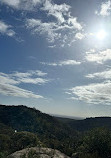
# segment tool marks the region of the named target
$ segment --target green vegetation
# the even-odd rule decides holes
[[[29,132],[17,132],[16,134],[15,132],[11,138],[12,138],[12,143],[13,141],[12,146],[13,151],[15,151],[23,149],[27,147],[31,147],[38,146],[38,147],[42,146],[42,142],[41,144],[39,140],[37,137],[38,136],[34,134]]]
[[[94,128],[103,127],[110,129],[111,129],[111,117],[102,117],[88,118],[81,120],[75,120],[67,118],[59,118],[61,117],[57,118],[56,116],[56,119],[63,123],[64,123],[74,129],[78,131],[82,132],[90,130]]]
[[[111,133],[110,129],[111,118],[94,118],[96,119],[92,118],[89,119],[76,121],[71,119],[60,120],[58,120],[55,118],[46,114],[44,114],[37,110],[32,108],[29,108],[25,106],[7,106],[1,105],[0,108],[0,158],[6,158],[6,155],[10,154],[14,152],[28,147],[32,147],[36,146],[41,147],[49,147],[55,149],[57,149],[69,156],[77,154],[79,158],[111,158]],[[34,152],[36,151],[31,151],[28,153],[28,157],[31,158],[39,156]],[[77,129],[79,129],[79,132],[77,132]],[[25,155],[22,156],[25,158]],[[75,123],[75,127],[74,129],[74,125]]]
[[[43,145],[38,138],[37,135],[34,134],[29,132],[18,132],[16,133],[12,133],[14,134],[10,136],[8,135],[0,134],[0,158],[6,158],[6,154],[7,155],[16,151],[21,150],[28,147],[38,146],[39,147],[43,146]]]
[[[80,155],[93,155],[93,157],[96,156],[94,157],[106,158],[110,158],[111,156],[111,131],[107,130],[109,129],[101,128],[96,128],[98,129],[94,129],[86,133],[84,137],[83,138],[81,145],[80,145],[78,150],[83,154]]]
[[[30,150],[28,154],[28,158],[40,158],[39,154],[35,153],[37,152],[33,150]]]
[[[76,131],[72,129],[67,125],[64,124],[57,120],[53,117],[43,113],[33,108],[29,108],[25,106],[7,106],[1,105],[0,108],[0,121],[7,126],[13,128],[11,129],[17,130],[17,133],[23,131],[34,133],[42,143],[43,144],[47,147],[60,150],[61,152],[66,153],[69,155],[71,155],[74,150],[75,152],[75,146],[76,142],[79,138],[79,133]],[[17,144],[18,150],[20,149],[20,148]]]

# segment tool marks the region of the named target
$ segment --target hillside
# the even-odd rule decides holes
[[[74,130],[67,125],[63,123],[62,123],[53,117],[43,113],[33,108],[30,108],[22,105],[18,106],[9,106],[1,105],[0,108],[0,122],[11,128],[15,131],[15,130],[18,132],[25,131],[30,132],[36,134],[39,139],[46,147],[58,149],[64,153],[66,153],[70,156],[75,149],[74,145],[77,140],[78,140],[79,134]]]
[[[94,128],[104,127],[110,129],[111,129],[111,117],[102,117],[88,118],[81,120],[76,120],[68,118],[64,118],[56,117],[57,120],[63,123],[64,123],[69,126],[75,130],[82,132],[84,132],[90,130]]]
[[[64,132],[62,130],[64,126],[64,124],[63,124],[53,117],[49,115],[43,113],[38,110],[24,106],[20,105],[21,106],[10,106],[0,105],[0,122],[8,126],[9,126],[18,131],[27,131],[36,133],[36,132],[41,135],[44,134],[49,134],[50,130],[53,133],[52,136],[53,138],[53,134],[57,134],[59,133],[59,137],[60,135],[59,131],[60,132]],[[65,136],[67,135],[67,131],[68,130],[64,131]]]

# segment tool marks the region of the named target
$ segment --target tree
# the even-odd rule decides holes
[[[79,152],[80,151],[85,154],[86,153],[91,154],[95,154],[99,156],[97,157],[106,158],[111,158],[111,133],[108,129],[102,128],[97,128],[93,130],[92,130],[86,134],[84,138],[83,137],[83,142],[79,148]]]
[[[12,146],[14,146],[12,148],[14,151],[23,149],[27,147],[40,146],[41,144],[39,140],[35,134],[28,132],[19,132],[15,133],[12,137],[13,142]]]

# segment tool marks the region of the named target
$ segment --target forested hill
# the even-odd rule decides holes
[[[88,118],[81,120],[76,120],[67,118],[63,118],[51,116],[47,114],[43,113],[38,110],[34,108],[30,108],[26,106],[21,105],[17,106],[10,106],[0,105],[0,122],[18,131],[27,131],[31,132],[38,133],[38,135],[46,135],[51,138],[60,137],[63,135],[64,135],[64,137],[68,136],[68,135],[70,131],[70,135],[76,131],[85,131],[90,130],[97,127],[106,127],[110,129],[111,129],[111,117],[102,117]]]
[[[26,106],[21,105],[17,106],[10,106],[0,105],[0,122],[4,124],[9,126],[18,131],[27,131],[37,133],[41,135],[43,134],[46,135],[46,134],[50,136],[48,137],[57,137],[54,135],[59,135],[59,138],[64,132],[64,137],[68,135],[68,129],[71,133],[71,131],[74,132],[74,129],[73,131],[66,125],[66,127],[69,128],[65,130],[64,126],[66,124],[62,123],[55,118],[47,114],[43,113],[38,110],[37,110],[34,108],[30,108]],[[52,132],[52,136],[51,134]]]
[[[5,125],[9,128],[9,127],[18,132],[25,131],[30,132],[36,134],[41,142],[48,147],[58,149],[64,153],[68,153],[70,155],[71,152],[72,154],[72,149],[68,147],[69,145],[67,142],[69,141],[70,142],[70,146],[73,146],[74,142],[78,139],[78,133],[67,125],[63,123],[62,123],[53,117],[49,115],[43,113],[38,110],[21,105],[17,106],[10,106],[0,105],[0,123],[4,124]]]
[[[41,135],[46,135],[49,137],[61,137],[63,134],[65,138],[68,134],[70,131],[70,135],[76,131],[85,131],[98,127],[106,127],[110,129],[111,129],[111,117],[102,117],[88,118],[81,120],[76,120],[67,118],[63,118],[51,116],[47,114],[43,113],[38,110],[34,108],[30,108],[26,106],[21,105],[17,106],[10,106],[0,105],[0,122],[11,127],[12,128],[18,131],[27,131],[37,133]]]
[[[63,123],[64,123],[74,129],[78,131],[82,132],[90,130],[94,128],[104,127],[110,129],[111,129],[111,117],[102,117],[88,118],[81,120],[77,120],[66,118],[62,118],[58,117],[58,119],[56,116],[56,119]]]
[[[59,124],[59,122],[51,116],[43,113],[38,110],[21,105],[17,106],[10,106],[0,105],[0,122],[1,122],[9,126],[10,126],[19,131],[24,130],[34,132],[38,132],[38,130],[41,134],[42,133],[44,132],[44,128],[47,126],[49,129],[54,123],[54,125]],[[47,130],[48,129],[45,129],[45,133]],[[61,127],[61,122],[60,125]]]

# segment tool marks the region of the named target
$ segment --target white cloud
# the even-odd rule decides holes
[[[1,0],[1,3],[5,4],[16,9],[21,10],[32,10],[41,3],[43,3],[44,0]]]
[[[18,8],[19,4],[20,4],[20,0],[1,0],[1,2],[13,7]]]
[[[12,36],[11,37],[15,35],[15,33],[12,29],[12,26],[11,25],[7,25],[5,22],[1,21],[0,22],[0,33],[8,36]]]
[[[74,60],[65,60],[63,61],[50,63],[41,62],[41,64],[52,66],[62,66],[75,65],[80,65],[81,63],[81,62]]]
[[[27,77],[29,78],[25,77],[27,78],[20,78],[17,80],[21,82],[19,83],[26,83],[35,84],[39,84],[39,85],[47,83],[49,80],[41,78],[33,78]]]
[[[26,27],[31,30],[32,34],[38,34],[45,35],[48,40],[48,42],[53,43],[56,41],[57,42],[61,45],[65,45],[66,43],[66,45],[71,42],[73,38],[74,39],[76,32],[76,30],[81,30],[82,28],[82,26],[78,23],[76,19],[75,20],[75,24],[70,22],[69,24],[67,20],[66,22],[62,24],[58,22],[42,22],[41,20],[37,19],[27,19],[26,23]],[[82,33],[81,36],[82,38]],[[80,39],[79,37],[78,39]]]
[[[50,0],[46,0],[42,8],[41,9],[48,12],[48,15],[52,15],[53,16],[61,23],[65,22],[65,20],[64,15],[68,15],[67,14],[70,8],[70,6],[65,4],[66,3],[59,5],[55,4]]]
[[[37,70],[36,73],[37,76],[42,76],[40,77],[45,76],[48,74],[39,70]]]
[[[74,39],[76,39],[81,40],[83,37],[82,33],[76,34],[78,30],[79,31],[83,31],[83,27],[81,23],[79,21],[78,23],[78,18],[71,15],[71,11],[70,8],[72,7],[64,3],[60,4],[59,5],[54,3],[53,0],[1,0],[1,3],[9,6],[19,10],[34,11],[36,11],[37,13],[38,10],[42,12],[46,17],[43,19],[42,19],[38,17],[37,19],[31,18],[26,20],[26,27],[30,30],[32,34],[38,35],[39,34],[43,36],[47,39],[49,43],[53,43],[56,42],[56,45],[62,46],[63,47],[67,45],[69,46],[70,45],[72,40],[75,41]],[[13,30],[9,30],[11,31],[6,34],[10,36],[11,36],[14,34]],[[50,16],[50,18],[47,18],[47,16]],[[49,20],[44,20],[47,19]]]
[[[52,63],[40,62],[41,64],[45,65],[54,66],[58,66],[58,64],[54,62]]]
[[[55,48],[57,46],[55,45],[50,45],[47,47],[51,48]]]
[[[11,96],[19,97],[30,98],[35,98],[40,99],[38,98],[43,98],[43,96],[35,94],[31,91],[26,90],[18,87],[14,85],[8,84],[1,84],[0,82],[0,93],[4,95]]]
[[[77,18],[75,17],[70,16],[68,20],[68,24],[72,26],[76,29],[78,30],[82,30],[83,27],[82,26],[77,20]]]
[[[39,33],[45,35],[49,42],[53,42],[57,39],[60,38],[61,34],[57,33],[56,31],[57,27],[56,23],[52,22],[46,23],[45,21],[44,24],[41,20],[35,19],[28,19],[27,22],[27,28],[31,29],[33,34],[38,34]]]
[[[101,5],[101,9],[100,12],[96,11],[96,14],[103,16],[109,16],[111,12],[111,1],[109,0],[107,2],[103,2]]]
[[[94,73],[86,75],[87,78],[91,78],[94,79],[92,78],[99,79],[111,79],[111,69],[108,69],[108,70],[101,72]]]
[[[66,61],[62,61],[58,64],[61,66],[66,65],[80,65],[82,63],[74,60],[64,60]]]
[[[24,84],[40,84],[38,85],[44,84],[48,82],[49,82],[49,80],[42,78],[36,76],[40,76],[42,77],[48,74],[46,73],[45,73],[39,70],[34,70],[36,71],[29,71],[24,73],[20,72],[16,72],[9,74],[7,74],[0,72],[0,93],[4,95],[7,95],[20,97],[31,98],[29,97],[36,98],[43,98],[43,96],[36,94],[35,94],[31,91],[23,89],[19,87],[18,87],[21,83]]]
[[[12,78],[7,74],[3,73],[0,72],[0,83],[3,84],[9,84],[14,85],[19,84],[19,81],[15,80]]]
[[[80,40],[84,38],[85,36],[85,35],[79,32],[75,34],[75,38]]]
[[[36,71],[31,70],[27,72],[22,73],[24,72],[15,72],[11,75],[13,76],[21,78],[26,77],[24,78],[29,77],[30,77],[34,75],[39,76],[41,76],[42,77],[47,75],[48,74],[39,70],[34,70]]]
[[[108,82],[97,83],[81,86],[77,86],[73,88],[72,88],[69,90],[72,94],[74,96],[70,96],[72,97],[79,100],[89,103],[98,104],[110,104],[111,102],[111,81],[106,81]]]
[[[49,19],[48,17],[48,21],[44,19],[33,19],[35,18],[27,19],[26,22],[26,27],[30,30],[32,34],[39,34],[44,35],[48,42],[52,43],[56,42],[56,45],[59,45],[63,47],[66,45],[70,45],[69,44],[75,37],[75,33],[76,35],[77,31],[83,31],[83,27],[76,17],[71,16],[71,13],[70,8],[72,7],[64,3],[62,4],[56,4],[51,0],[45,0],[43,4],[43,7],[40,7],[40,10],[44,12],[46,16],[50,16],[51,18]],[[81,38],[79,33],[78,37],[79,35],[79,38],[75,38],[79,40],[84,37],[83,36],[81,32]],[[51,19],[53,20],[50,20]]]
[[[90,49],[89,54],[90,52],[95,53],[97,51],[94,49]],[[88,52],[87,51],[87,53],[88,53]]]
[[[111,49],[106,49],[106,50],[98,52],[99,53],[93,52],[86,52],[86,57],[85,57],[87,61],[91,62],[95,62],[99,64],[103,64],[105,61],[110,60],[111,60]]]
[[[60,26],[60,24],[64,24],[66,25],[61,25],[61,29],[63,29],[63,27],[67,27],[72,28],[73,26],[73,28],[78,30],[82,30],[82,25],[78,22],[77,17],[75,17],[71,16],[70,8],[72,7],[64,3],[59,5],[55,4],[50,0],[46,0],[42,8],[41,8],[42,10],[47,11],[48,16],[52,15],[54,17],[58,20]],[[60,30],[60,27],[59,28]]]
[[[24,83],[37,84],[44,84],[48,82],[49,80],[43,78],[39,78],[44,76],[48,74],[46,73],[45,73],[39,70],[34,70],[36,71],[29,71],[24,73],[18,72],[17,72],[10,74],[10,77],[14,78],[14,79],[20,83]],[[39,76],[41,77],[36,77]]]

